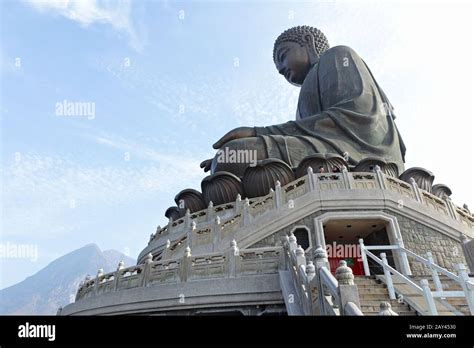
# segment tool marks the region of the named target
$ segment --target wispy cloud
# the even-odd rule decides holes
[[[138,34],[132,22],[131,13],[131,0],[110,1],[92,0],[23,0],[28,4],[35,9],[42,13],[62,16],[78,23],[84,27],[97,23],[106,24],[110,25],[117,31],[128,35],[132,48],[139,52],[143,49],[144,43]]]
[[[68,214],[72,214],[79,209],[91,210],[117,206],[123,203],[138,202],[151,197],[168,197],[185,188],[183,185],[195,186],[204,175],[197,159],[181,155],[178,161],[176,156],[152,150],[125,140],[106,136],[102,136],[90,139],[101,145],[125,151],[130,151],[132,155],[144,159],[142,166],[124,161],[112,166],[88,165],[73,159],[56,156],[49,156],[32,152],[22,154],[20,160],[13,160],[5,168],[2,174],[3,186],[3,201],[2,214],[5,218],[3,222],[3,237],[35,236],[39,230],[43,237],[49,236],[66,235],[72,231],[62,222]],[[172,200],[164,203],[172,204]]]

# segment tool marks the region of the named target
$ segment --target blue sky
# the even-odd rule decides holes
[[[452,187],[454,203],[474,205],[473,166],[472,5],[468,2],[456,4],[353,2],[261,2],[81,1],[6,1],[1,2],[1,154],[2,200],[1,223],[2,243],[33,244],[38,246],[38,260],[2,258],[0,288],[14,284],[40,269],[57,257],[91,242],[97,243],[103,250],[113,248],[136,257],[158,224],[167,224],[163,214],[177,192],[185,188],[200,188],[200,181],[205,175],[199,167],[201,161],[213,156],[212,144],[227,131],[238,126],[271,125],[294,119],[298,90],[278,75],[272,61],[273,42],[282,31],[292,26],[305,24],[318,27],[326,34],[331,45],[345,44],[354,48],[365,60],[396,109],[398,127],[408,148],[406,166],[422,166],[434,172],[437,180]],[[56,115],[56,104],[65,101],[95,103],[95,117]]]

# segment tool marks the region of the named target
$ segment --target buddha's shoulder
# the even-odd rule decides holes
[[[320,59],[327,59],[333,57],[338,57],[346,55],[354,56],[358,56],[358,54],[351,48],[347,46],[341,45],[337,46],[335,46],[331,48],[324,52]]]

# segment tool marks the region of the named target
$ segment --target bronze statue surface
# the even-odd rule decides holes
[[[365,63],[354,50],[346,46],[338,46],[330,48],[326,38],[318,29],[306,26],[290,28],[278,37],[274,46],[274,62],[278,71],[291,84],[301,86],[295,120],[282,124],[263,127],[239,127],[229,132],[214,144],[214,148],[219,150],[214,158],[200,163],[205,171],[217,172],[226,171],[242,177],[246,169],[251,163],[243,161],[226,161],[218,154],[224,151],[256,151],[256,161],[270,158],[282,160],[295,170],[305,157],[315,154],[336,154],[346,157],[349,165],[354,166],[366,157],[375,157],[387,162],[395,163],[399,172],[403,172],[405,148],[394,121],[395,117],[392,106]]]

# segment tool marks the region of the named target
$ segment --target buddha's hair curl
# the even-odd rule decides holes
[[[278,36],[274,44],[273,55],[273,59],[275,63],[276,59],[276,53],[277,47],[281,44],[285,42],[294,42],[299,44],[303,46],[307,45],[307,41],[305,40],[305,36],[309,34],[313,36],[317,53],[318,55],[322,55],[324,52],[330,48],[329,43],[326,37],[319,29],[309,26],[298,26],[288,29]]]

